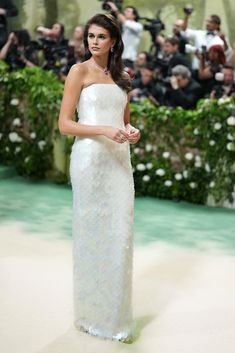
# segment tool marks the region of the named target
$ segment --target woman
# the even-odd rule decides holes
[[[66,80],[59,121],[59,127],[61,134],[76,135],[71,154],[70,173],[73,192],[73,246],[74,280],[74,324],[77,329],[104,339],[117,340],[129,343],[133,338],[133,329],[131,295],[132,287],[133,221],[134,185],[130,156],[129,143],[134,144],[140,139],[140,131],[130,125],[129,116],[129,102],[130,80],[128,75],[124,72],[121,58],[123,47],[119,26],[115,18],[109,14],[97,14],[88,21],[84,33],[84,43],[87,61],[72,66]],[[71,120],[77,105],[79,122]]]
[[[205,56],[201,54],[198,55],[200,62],[198,74],[198,77],[200,81],[202,87],[203,93],[203,95],[206,95],[210,93],[214,85],[216,84],[215,75],[217,72],[221,72],[222,68],[226,61],[223,47],[220,45],[214,45],[209,48],[207,56],[207,61],[205,60]]]

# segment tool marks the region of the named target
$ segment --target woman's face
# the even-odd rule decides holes
[[[218,55],[217,51],[216,51],[212,49],[210,50],[209,50],[208,54],[208,58],[210,61],[214,61],[218,59]]]
[[[88,39],[87,37],[88,43],[88,48],[92,55],[99,56],[109,53],[111,47],[114,45],[115,41],[114,39],[111,39],[109,31],[104,28],[94,24],[93,24],[89,27],[88,34]]]

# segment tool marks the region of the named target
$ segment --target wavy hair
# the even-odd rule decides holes
[[[113,81],[122,89],[128,92],[131,90],[131,85],[129,75],[124,71],[124,67],[122,59],[122,55],[124,47],[123,41],[122,40],[120,28],[118,23],[114,16],[110,14],[97,14],[91,18],[87,23],[84,30],[84,41],[85,53],[84,60],[90,59],[92,55],[89,50],[88,43],[88,32],[91,25],[96,25],[101,27],[105,29],[109,32],[111,39],[116,39],[115,44],[113,47],[113,52],[109,51],[108,63],[107,67],[111,74]]]

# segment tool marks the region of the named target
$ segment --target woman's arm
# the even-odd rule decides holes
[[[90,125],[80,124],[73,120],[74,115],[76,108],[80,95],[86,71],[84,64],[74,64],[71,68],[65,82],[64,91],[59,117],[58,124],[59,130],[62,135],[68,135],[88,137],[103,135],[119,143],[125,142],[128,137],[128,135],[124,130],[110,126],[96,125]]]
[[[140,138],[140,131],[134,127],[130,124],[130,98],[131,96],[129,92],[128,97],[128,102],[127,102],[124,114],[124,120],[125,128],[129,135],[128,139],[131,144],[137,143]]]
[[[7,42],[5,44],[0,51],[0,59],[6,59],[8,52],[11,46],[14,43],[15,35],[13,32],[9,34]]]

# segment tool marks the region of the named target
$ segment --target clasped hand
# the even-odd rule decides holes
[[[123,143],[127,141],[129,141],[129,143],[134,144],[140,139],[140,131],[134,127],[129,124],[128,123],[125,127],[125,130],[120,128],[109,127],[106,131],[106,133],[105,135],[109,138],[119,143]]]

